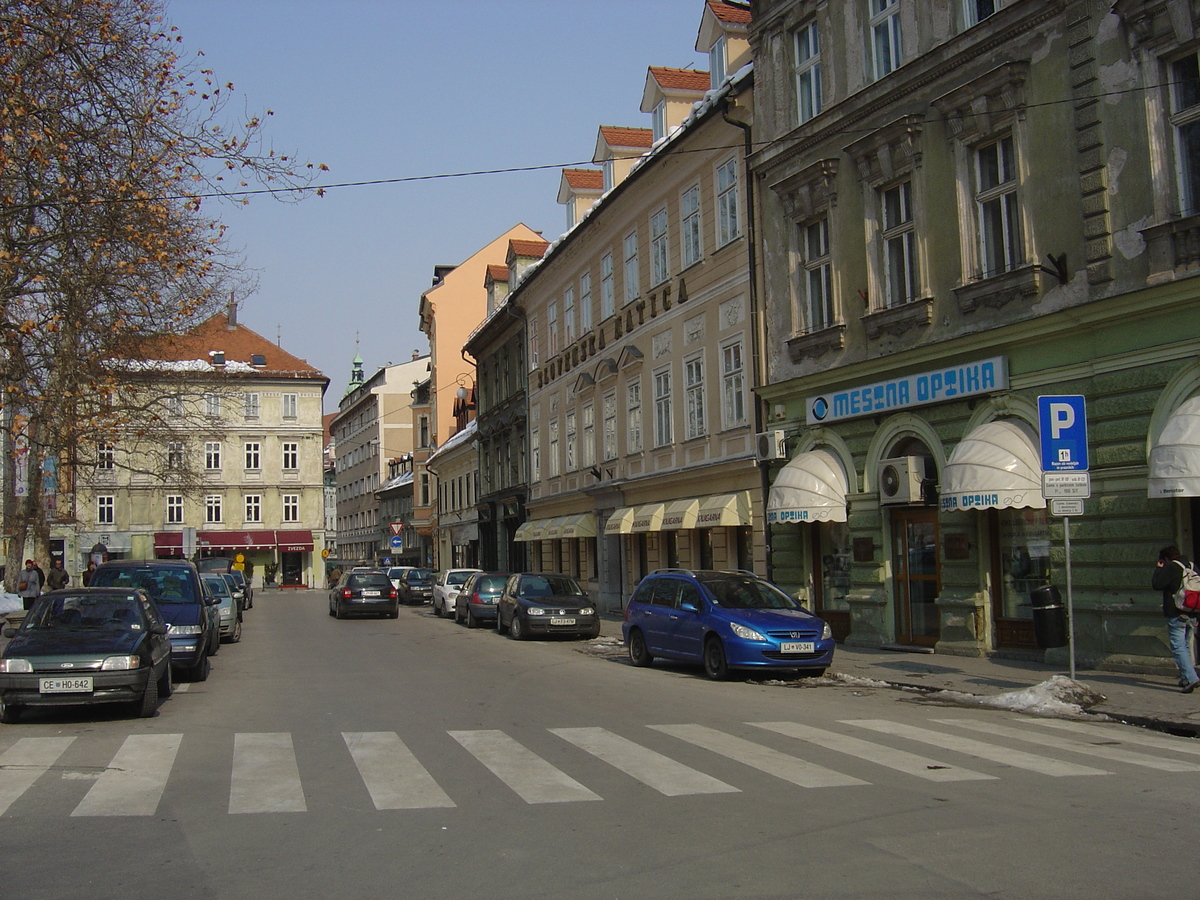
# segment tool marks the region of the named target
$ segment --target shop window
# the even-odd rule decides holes
[[[818,592],[816,607],[820,611],[849,611],[847,599],[851,583],[850,570],[852,551],[849,527],[847,523],[835,522],[822,522],[817,527],[817,552],[819,560],[819,580],[815,585]]]
[[[1031,619],[1030,591],[1051,582],[1050,543],[1049,521],[1045,509],[1010,509],[999,510],[998,517],[1000,565],[1002,578],[999,617]]]

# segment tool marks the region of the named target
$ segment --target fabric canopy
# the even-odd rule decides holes
[[[958,511],[993,508],[1046,508],[1046,502],[1041,490],[1041,465],[1038,451],[1032,438],[1022,426],[1011,420],[996,420],[974,428],[953,450],[943,473],[940,493],[942,511]]]
[[[630,528],[633,533],[648,532],[656,532],[660,530],[663,516],[665,511],[665,503],[653,503],[636,508]]]
[[[1149,454],[1148,498],[1200,496],[1200,397],[1194,397],[1182,403],[1168,419]]]
[[[631,506],[614,510],[605,523],[604,534],[609,535],[626,534],[632,532],[632,521],[635,510]]]
[[[312,531],[276,531],[276,538],[279,552],[311,552],[314,548]]]
[[[200,531],[197,535],[198,545],[207,550],[250,550],[258,548],[268,549],[274,549],[276,545],[276,532],[272,530],[262,530],[258,531]],[[310,545],[308,549],[311,549],[311,534],[309,540]]]
[[[517,529],[514,535],[514,541],[521,542],[531,541],[540,539],[545,526],[549,520],[530,520],[520,525]]]
[[[563,539],[569,539],[595,537],[597,533],[595,513],[585,513],[560,517],[558,521],[556,534],[552,535],[547,533],[546,537],[557,537]]]
[[[748,491],[741,491],[736,493],[710,496],[701,500],[695,523],[695,528],[728,527],[747,526],[752,524],[750,495]]]
[[[661,530],[665,531],[672,530],[691,529],[695,527],[699,505],[699,501],[695,499],[686,499],[669,502],[666,506],[661,524]]]
[[[816,449],[801,454],[787,463],[777,476],[769,493],[766,515],[767,523],[823,521],[834,522],[847,522],[847,506],[848,480],[840,459],[828,449]]]

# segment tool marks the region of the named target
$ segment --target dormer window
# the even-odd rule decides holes
[[[614,166],[614,162],[612,158],[604,159],[602,164],[603,178],[603,188],[605,192],[609,191],[613,188],[615,183]]]
[[[655,141],[661,140],[666,134],[666,102],[665,99],[657,104],[652,112],[652,125],[653,137]]]
[[[722,84],[726,77],[726,36],[720,35],[709,50],[709,60],[710,82],[712,88],[716,88]]]

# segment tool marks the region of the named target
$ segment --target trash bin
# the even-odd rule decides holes
[[[1030,594],[1036,645],[1042,649],[1061,647],[1068,645],[1067,625],[1065,609],[1061,602],[1061,594],[1055,585],[1045,585],[1031,590]]]

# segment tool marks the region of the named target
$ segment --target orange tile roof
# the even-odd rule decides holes
[[[649,148],[653,142],[653,133],[651,129],[610,126],[600,126],[600,133],[606,143],[611,147]]]
[[[725,0],[707,0],[707,5],[717,18],[722,21],[734,24],[749,24],[751,20],[751,11],[749,7],[741,4],[729,2]]]
[[[226,313],[218,313],[188,332],[177,335],[158,336],[147,340],[142,347],[142,357],[149,360],[175,362],[195,360],[209,360],[209,351],[223,351],[227,362],[233,361],[251,364],[253,355],[262,355],[267,365],[256,368],[256,372],[268,377],[285,373],[325,379],[323,374],[304,360],[289,354],[277,345],[241,324],[231,329]]]
[[[649,70],[651,74],[663,89],[673,89],[705,92],[711,87],[710,73],[706,71],[699,71],[691,69],[686,69],[650,66]]]
[[[507,282],[509,278],[509,270],[507,266],[496,264],[488,264],[487,269],[487,277],[494,282]]]
[[[563,174],[569,186],[576,190],[603,190],[603,171],[599,169],[581,168],[568,168],[563,170]]]
[[[515,239],[509,241],[510,252],[517,257],[532,257],[540,259],[544,254],[549,245],[548,241],[521,240]]]

